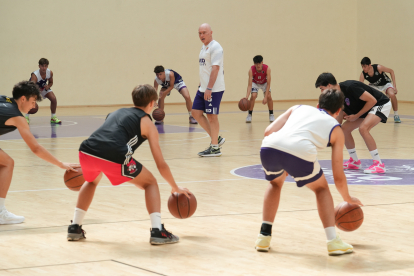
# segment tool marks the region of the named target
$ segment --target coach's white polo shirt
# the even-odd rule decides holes
[[[199,56],[199,63],[200,67],[199,71],[200,81],[200,85],[199,92],[205,92],[209,81],[212,68],[213,65],[217,65],[220,67],[216,81],[212,88],[212,92],[220,92],[225,90],[224,74],[223,53],[223,49],[220,44],[216,40],[212,40],[207,46],[203,44]]]

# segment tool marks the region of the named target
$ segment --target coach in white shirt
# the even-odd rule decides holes
[[[194,100],[192,108],[192,115],[209,135],[211,138],[211,145],[205,150],[198,153],[199,156],[204,157],[208,157],[221,156],[220,146],[225,143],[225,139],[219,135],[219,123],[218,118],[220,103],[225,89],[223,63],[223,49],[219,43],[212,38],[212,31],[210,25],[204,22],[199,28],[199,37],[203,44],[199,56],[199,66],[200,85]],[[206,112],[207,118],[202,114]]]

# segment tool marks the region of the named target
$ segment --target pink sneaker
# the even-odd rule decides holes
[[[364,173],[371,174],[380,173],[384,173],[386,172],[384,164],[379,162],[379,161],[374,160],[372,165],[367,169],[364,170]]]
[[[344,170],[359,170],[361,167],[361,162],[360,160],[356,161],[355,162],[351,156],[350,159],[347,161],[343,163],[343,166]]]

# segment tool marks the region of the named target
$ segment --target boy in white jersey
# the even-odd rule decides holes
[[[353,246],[343,242],[336,233],[335,226],[334,205],[327,181],[317,160],[317,151],[332,145],[332,168],[336,186],[344,201],[355,204],[362,205],[358,199],[350,196],[348,190],[346,178],[342,166],[344,136],[339,124],[334,117],[338,115],[343,105],[344,96],[340,91],[330,90],[323,91],[319,98],[318,109],[310,106],[293,106],[267,127],[260,152],[262,164],[266,179],[270,182],[265,195],[263,211],[263,221],[260,233],[256,242],[256,251],[268,251],[270,247],[272,225],[275,218],[279,203],[281,190],[286,177],[289,173],[295,180],[298,187],[308,186],[316,195],[319,215],[325,230],[329,255],[338,255],[353,252]]]
[[[219,136],[219,124],[218,117],[221,100],[225,89],[223,61],[223,49],[219,43],[212,38],[212,31],[210,25],[204,22],[199,28],[199,38],[203,44],[199,56],[199,69],[200,85],[193,102],[192,115],[209,135],[211,139],[210,146],[205,150],[198,153],[199,156],[204,157],[217,157],[222,155],[220,147],[225,141],[224,137]],[[202,114],[206,112],[207,118]]]
[[[51,89],[50,89],[53,84],[53,72],[48,68],[49,62],[46,58],[41,58],[39,61],[39,70],[32,72],[30,80],[38,85],[41,95],[43,99],[48,98],[51,103],[50,107],[51,111],[51,119],[50,123],[55,124],[60,124],[63,122],[56,117],[57,100],[55,95]],[[29,114],[26,114],[25,116],[28,123],[29,123]]]

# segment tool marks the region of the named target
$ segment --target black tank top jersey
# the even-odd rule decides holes
[[[9,119],[15,117],[22,116],[23,118],[23,114],[19,111],[17,104],[13,98],[1,95],[0,96],[0,135],[2,135],[13,131],[17,128],[14,126],[9,126],[5,125],[5,122]]]
[[[141,131],[140,127],[141,123],[141,118],[147,116],[151,117],[141,109],[133,107],[134,108],[122,108],[108,115],[104,124],[93,133],[88,139],[83,141],[79,150],[87,154],[119,164],[128,164],[128,163],[134,152],[145,140],[141,135]]]
[[[377,67],[378,67],[378,64],[373,64],[372,66],[374,70],[374,72],[373,76],[371,76],[363,71],[362,72],[363,74],[365,79],[371,84],[377,86],[383,86],[391,82],[391,80],[385,72],[383,72],[380,74]]]
[[[360,99],[361,96],[365,91],[371,94],[378,102],[373,106],[381,106],[389,102],[389,98],[378,90],[363,83],[359,81],[352,80],[348,80],[340,83],[339,84],[341,91],[345,94],[344,105],[344,112],[349,115],[354,115],[358,113],[364,106],[366,102]],[[364,118],[370,110],[368,112],[362,115],[361,118]]]

